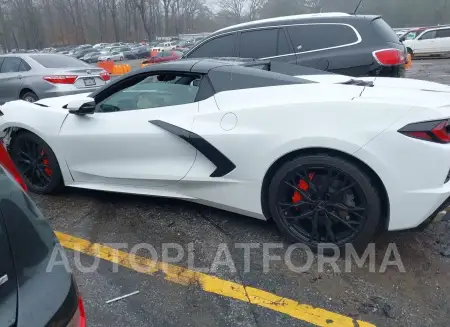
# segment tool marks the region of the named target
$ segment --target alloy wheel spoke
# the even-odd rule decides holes
[[[285,181],[285,185],[286,184],[297,191],[298,192],[302,195],[307,202],[312,202],[312,200],[308,194],[304,191],[294,185],[290,184],[289,182]]]
[[[327,214],[329,214],[340,222],[345,225],[349,228],[355,232],[357,232],[357,229],[356,229],[344,219],[333,213],[334,212],[327,211]]]
[[[317,240],[318,242],[319,240],[319,212],[315,210],[314,215],[312,222],[312,228],[310,236],[311,241]]]
[[[327,232],[326,236],[328,241],[328,236],[331,242],[336,242],[335,234],[334,233],[332,227],[332,222],[330,218],[326,212],[325,213],[325,217],[326,217],[324,221],[325,228]]]
[[[350,189],[356,185],[354,183],[350,183],[350,184],[345,186],[340,189],[336,190],[331,196],[331,199],[334,200],[340,195],[344,192]]]
[[[293,203],[288,203],[278,202],[278,205],[283,207],[287,207],[285,209],[293,208],[297,208],[303,205],[310,205],[306,202],[305,202],[299,201],[301,202]]]
[[[284,216],[284,218],[289,219],[293,219],[298,221],[299,220],[304,219],[309,217],[315,213],[314,211],[308,211],[308,212],[295,216]]]

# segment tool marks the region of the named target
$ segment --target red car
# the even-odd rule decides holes
[[[158,63],[172,61],[177,60],[181,58],[182,54],[181,52],[173,51],[161,51],[156,54],[156,55],[144,60],[142,63],[144,65]]]

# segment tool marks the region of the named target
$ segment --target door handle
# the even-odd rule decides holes
[[[7,282],[8,280],[8,276],[6,273],[4,276],[0,277],[0,286],[1,286]]]
[[[18,75],[17,77],[18,79],[22,79],[24,77],[22,75]]]

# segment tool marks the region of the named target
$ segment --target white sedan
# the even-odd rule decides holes
[[[112,53],[105,54],[99,57],[98,60],[101,61],[120,61],[124,60],[125,55],[121,52],[110,52]]]
[[[93,93],[40,100],[33,104],[22,101],[9,102],[0,108],[0,131],[4,131],[3,140],[31,191],[46,194],[54,193],[64,186],[105,191],[179,198],[197,202],[261,219],[273,219],[287,237],[316,249],[323,241],[342,247],[349,243],[362,248],[380,231],[415,228],[428,222],[447,204],[450,196],[450,87],[425,81],[374,77],[354,79],[281,63],[259,62],[236,63],[206,59],[190,59],[154,65],[130,74]]]

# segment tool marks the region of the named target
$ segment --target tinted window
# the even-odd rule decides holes
[[[236,34],[231,34],[216,38],[206,42],[201,45],[188,55],[188,57],[193,58],[218,57],[233,57],[234,53],[234,45]]]
[[[436,33],[437,35],[436,31],[429,31],[425,33],[419,38],[421,40],[432,39],[436,38]]]
[[[278,40],[277,55],[282,55],[292,53],[290,46],[285,33],[283,29],[280,29],[278,35]]]
[[[31,58],[43,66],[47,68],[55,68],[78,67],[82,67],[86,66],[91,67],[90,65],[83,62],[77,59],[68,56],[62,55],[30,55],[30,59]]]
[[[135,110],[147,109],[159,107],[172,106],[184,104],[193,103],[197,95],[200,76],[194,75],[187,75],[166,74],[162,75],[153,75],[132,86],[119,91],[108,98],[97,106],[97,112],[113,112]]]
[[[19,68],[21,63],[21,59],[16,57],[6,57],[4,61],[1,68],[0,72],[2,73],[19,72]]]
[[[22,59],[19,67],[19,71],[23,72],[31,70],[31,67],[23,60]]]
[[[445,29],[441,30],[437,30],[437,35],[436,33],[437,38],[441,38],[450,37],[450,29]]]
[[[287,28],[290,37],[294,46],[294,51],[301,52],[322,49],[350,44],[356,42],[358,39],[353,29],[346,25],[330,24],[318,24],[312,25],[306,25],[292,26]]]
[[[239,47],[239,57],[244,58],[259,58],[272,57],[277,55],[277,47],[278,29],[265,29],[263,30],[254,31],[246,32],[242,32],[240,36]]]
[[[382,18],[378,18],[373,21],[372,24],[374,27],[377,33],[384,41],[396,43],[401,43],[397,35],[393,30],[390,25],[385,22]]]

